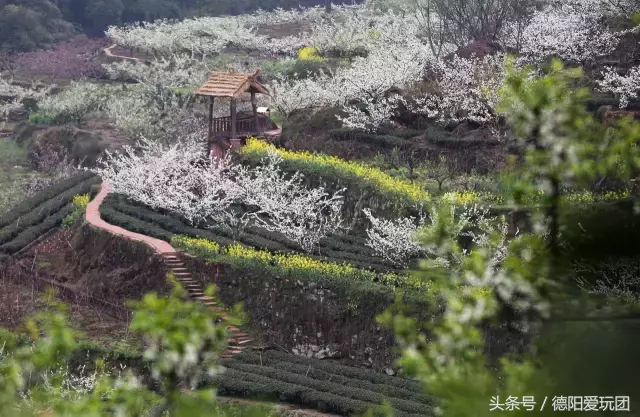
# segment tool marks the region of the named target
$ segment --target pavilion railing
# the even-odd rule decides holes
[[[231,134],[232,126],[231,117],[226,117],[214,118],[212,121],[212,131],[216,136],[220,135],[224,135]],[[240,135],[248,133],[258,133],[259,131],[258,126],[256,126],[256,121],[252,119],[246,119],[244,120],[236,120],[236,134]]]

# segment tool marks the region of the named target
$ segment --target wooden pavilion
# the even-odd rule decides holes
[[[259,116],[257,110],[256,94],[269,94],[268,89],[258,81],[259,70],[253,73],[225,72],[212,72],[208,81],[194,93],[198,96],[209,97],[208,152],[217,156],[222,156],[230,148],[239,147],[243,138],[250,136],[259,136],[265,129],[265,123]],[[245,117],[238,121],[236,108],[237,102],[245,93],[251,93],[252,117]],[[230,98],[230,116],[217,118],[213,117],[214,98]]]

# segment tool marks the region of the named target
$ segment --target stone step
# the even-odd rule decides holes
[[[230,349],[225,352],[227,352],[232,355],[238,354],[243,352],[243,350],[241,349]]]
[[[242,338],[249,337],[249,335],[243,332],[239,331],[235,332],[232,332],[234,338]]]
[[[228,341],[229,345],[237,345],[241,346],[251,342],[253,340],[248,339],[240,340],[233,339],[229,339]]]
[[[241,329],[235,326],[228,326],[227,329],[228,332],[240,332],[241,330]]]
[[[201,297],[196,298],[200,301],[215,301],[216,299],[215,297],[209,296],[205,296]]]
[[[173,268],[168,268],[175,272],[188,272],[188,269],[184,267],[179,267]]]
[[[220,358],[223,359],[232,359],[233,357],[233,355],[231,354],[224,354],[220,355]]]

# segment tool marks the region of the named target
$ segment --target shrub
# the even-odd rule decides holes
[[[254,353],[244,353],[241,355],[235,356],[233,360],[251,364],[265,366],[309,377],[318,380],[330,381],[337,385],[358,387],[390,397],[408,400],[421,403],[430,404],[434,402],[433,398],[427,396],[420,392],[394,386],[387,383],[374,382],[355,378],[351,378],[320,369],[316,366],[320,360],[314,359],[309,359],[308,364],[293,363],[283,359],[277,360],[267,355],[258,355]],[[333,362],[324,360],[322,364],[330,364]],[[389,377],[397,379],[400,377]]]
[[[130,231],[150,236],[170,242],[173,234],[151,223],[144,222],[125,214],[119,212],[108,206],[101,206],[100,213],[102,218],[109,223],[120,226]]]
[[[411,379],[389,376],[366,369],[347,366],[331,361],[321,361],[300,356],[291,355],[280,351],[270,350],[262,354],[262,358],[267,361],[266,364],[276,361],[283,361],[303,365],[309,367],[311,366],[328,373],[342,376],[352,379],[370,382],[376,384],[382,384],[408,390],[417,393],[422,393],[423,389],[420,383]],[[243,360],[250,353],[242,353],[234,358],[238,360]]]
[[[343,415],[362,414],[374,404],[352,399],[329,393],[317,392],[311,389],[294,384],[279,381],[271,378],[227,368],[223,378],[219,377],[209,381],[217,386],[220,395],[241,395],[256,398],[278,400],[315,408],[321,411],[337,413]]]
[[[74,207],[74,211],[69,215],[63,219],[62,226],[64,227],[68,227],[76,223],[77,220],[82,217],[86,210],[86,208],[89,202],[89,194],[75,195],[72,202]]]
[[[412,142],[400,137],[389,135],[384,135],[376,134],[345,128],[339,128],[337,129],[333,129],[329,131],[329,135],[332,139],[340,141],[354,141],[365,144],[374,145],[385,148],[392,149],[397,147],[402,148],[410,146],[413,144]]]
[[[312,47],[304,47],[299,50],[298,55],[298,60],[305,61],[323,61],[324,59],[318,55],[318,52],[316,48]]]
[[[29,121],[35,124],[54,125],[61,124],[65,123],[64,120],[57,118],[56,115],[51,113],[38,111],[30,114],[29,117]]]

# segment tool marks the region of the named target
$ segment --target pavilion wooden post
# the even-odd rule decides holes
[[[208,137],[208,145],[207,152],[210,153],[213,139],[213,115],[214,97],[210,95],[209,110],[209,116]]]
[[[255,126],[254,130],[259,133],[261,132],[259,124],[259,122],[257,110],[257,106],[256,95],[254,91],[252,91],[251,94],[251,102],[254,120]]]
[[[235,139],[236,137],[236,99],[232,97],[231,100],[230,108],[231,112],[231,139]]]

